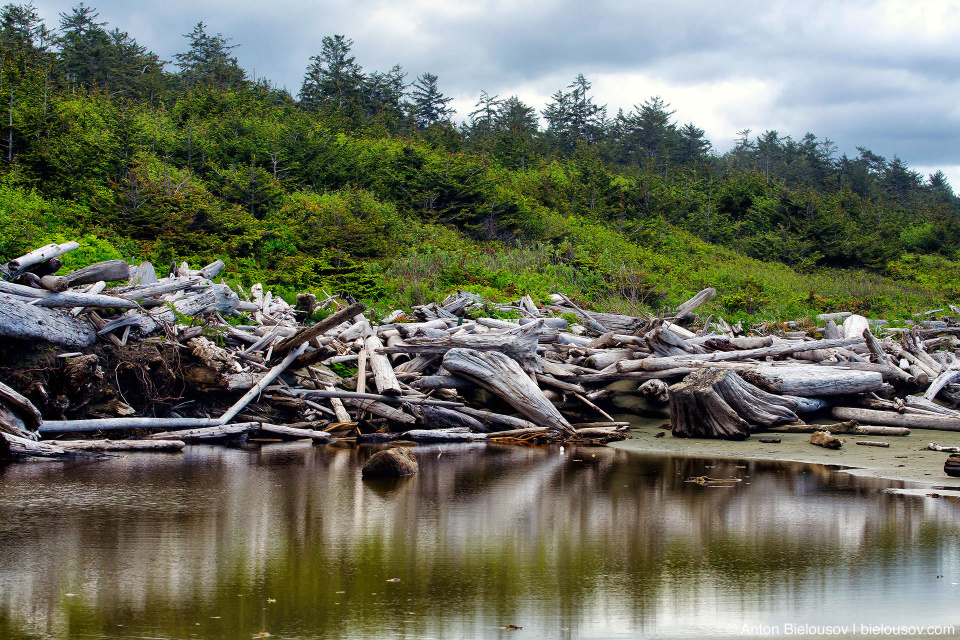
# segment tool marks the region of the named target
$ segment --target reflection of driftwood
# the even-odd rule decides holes
[[[443,367],[453,373],[487,389],[505,401],[536,424],[555,428],[567,435],[574,436],[573,430],[569,423],[550,402],[524,372],[516,362],[504,354],[496,352],[481,352],[469,349],[456,348],[448,351],[443,360]]]
[[[669,389],[670,414],[673,434],[680,437],[711,437],[731,439],[742,439],[748,437],[753,430],[778,424],[798,421],[795,402],[766,392],[744,381],[733,371],[718,369],[701,369]]]

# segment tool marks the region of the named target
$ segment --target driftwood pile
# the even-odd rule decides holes
[[[548,305],[537,305],[528,295],[510,304],[497,304],[460,290],[442,302],[393,312],[378,320],[363,304],[302,293],[293,306],[255,284],[249,291],[213,281],[223,268],[221,260],[196,270],[176,263],[162,279],[148,262],[135,267],[121,260],[102,262],[59,277],[60,256],[78,246],[75,242],[44,247],[0,267],[0,340],[50,343],[62,348],[63,378],[79,388],[98,373],[98,354],[88,352],[101,342],[119,349],[136,342],[162,344],[178,350],[186,364],[178,373],[193,394],[216,399],[158,415],[152,406],[132,407],[118,397],[97,414],[74,418],[41,414],[26,396],[0,383],[0,434],[9,452],[41,457],[126,447],[177,447],[196,440],[239,440],[256,437],[370,441],[450,442],[484,440],[515,442],[606,441],[623,438],[627,423],[615,421],[601,408],[611,382],[630,380],[651,403],[668,405],[674,436],[743,439],[760,430],[810,430],[801,417],[831,417],[864,435],[891,434],[882,427],[960,430],[960,412],[933,401],[960,402],[960,360],[955,349],[960,326],[953,320],[925,320],[908,329],[877,330],[879,325],[851,313],[820,316],[825,325],[813,332],[783,331],[784,326],[744,329],[710,317],[701,321],[692,314],[717,294],[712,288],[702,291],[665,318],[590,313],[559,293]],[[68,440],[73,434],[123,433],[127,440]]]

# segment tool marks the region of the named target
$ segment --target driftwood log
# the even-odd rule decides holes
[[[42,341],[69,347],[86,347],[95,344],[97,340],[96,330],[85,320],[80,320],[52,310],[27,304],[4,295],[0,295],[0,336],[25,340]]]
[[[71,241],[59,244],[50,244],[32,251],[24,255],[9,261],[8,266],[12,272],[17,272],[42,263],[53,258],[58,257],[79,248],[80,244],[74,241]]]
[[[499,352],[482,352],[470,349],[456,348],[448,350],[443,360],[443,367],[448,371],[460,377],[471,381],[495,394],[537,425],[553,428],[570,437],[575,435],[571,425],[550,402],[543,393],[513,359]]]
[[[722,369],[700,369],[681,382],[669,388],[670,415],[673,435],[680,437],[706,437],[730,439],[745,439],[754,431],[779,424],[799,421],[794,401],[768,393],[746,382],[733,371]]]
[[[877,372],[852,370],[801,364],[762,364],[740,373],[744,379],[757,386],[773,393],[807,397],[816,397],[846,395],[879,391],[885,388],[882,375]]]
[[[832,417],[842,420],[854,420],[858,422],[886,426],[914,428],[921,428],[948,431],[960,431],[960,418],[953,418],[941,415],[903,414],[891,411],[884,411],[851,407],[834,407],[829,411]]]
[[[102,280],[108,282],[112,281],[129,280],[129,274],[130,266],[125,260],[117,259],[97,263],[80,269],[65,276],[55,276],[51,275],[42,277],[40,283],[46,289],[57,292],[61,292],[73,286],[84,284],[92,284]]]

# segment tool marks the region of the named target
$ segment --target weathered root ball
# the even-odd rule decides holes
[[[951,454],[945,462],[944,467],[944,472],[951,477],[960,477],[960,454]]]
[[[734,372],[727,369],[703,368],[689,375],[681,382],[670,387],[668,395],[673,435],[679,437],[708,437],[730,439],[745,439],[755,430],[781,424],[798,422],[797,401],[768,393],[743,380]]]
[[[362,469],[362,477],[390,477],[394,478],[412,475],[418,473],[418,464],[411,448],[399,447],[377,452],[367,460]]]

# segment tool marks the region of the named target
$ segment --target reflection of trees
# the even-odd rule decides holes
[[[956,506],[881,494],[884,483],[858,480],[813,465],[699,460],[642,456],[611,448],[530,448],[492,445],[424,446],[417,449],[421,473],[390,488],[361,481],[358,467],[372,451],[291,443],[248,451],[195,447],[182,456],[133,455],[121,461],[70,466],[35,464],[5,468],[0,478],[0,633],[9,625],[49,634],[108,632],[117,622],[176,636],[204,633],[248,634],[268,614],[272,631],[306,629],[323,636],[396,624],[413,631],[475,635],[506,618],[552,614],[562,627],[605,616],[626,616],[632,626],[733,593],[756,601],[804,592],[807,577],[829,574],[842,581],[910,559],[928,565],[957,534]],[[743,479],[733,487],[699,486],[684,480],[701,476]],[[266,597],[278,599],[265,613],[261,608]],[[65,601],[67,591],[81,595]]]

